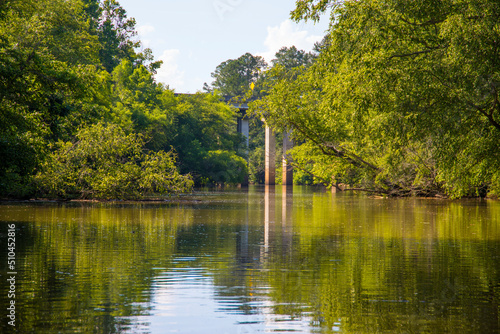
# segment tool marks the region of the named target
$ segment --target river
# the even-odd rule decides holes
[[[256,187],[242,190],[200,191],[176,201],[159,202],[53,203],[4,203],[0,205],[0,324],[0,332],[7,333],[281,333],[500,333],[500,202],[491,200],[384,199],[345,193],[332,194],[316,188],[275,186],[270,188]]]

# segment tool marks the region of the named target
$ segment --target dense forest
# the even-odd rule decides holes
[[[5,198],[137,198],[153,194],[184,192],[190,190],[194,184],[238,183],[247,176],[246,151],[243,137],[236,132],[236,111],[225,103],[218,92],[176,96],[169,87],[155,81],[154,75],[161,63],[154,60],[151,50],[143,50],[135,38],[135,22],[115,0],[26,0],[20,1],[13,0],[1,3],[0,19],[0,195]]]
[[[0,198],[133,198],[190,191],[194,185],[235,184],[243,182],[247,176],[255,183],[263,182],[264,145],[263,120],[277,131],[279,144],[280,133],[290,132],[295,143],[292,155],[296,184],[319,184],[344,190],[359,190],[391,196],[497,197],[500,192],[500,56],[500,3],[494,0],[340,1],[299,0],[290,16],[295,20],[317,20],[329,13],[330,27],[324,39],[310,52],[284,46],[269,64],[261,57],[248,53],[220,64],[212,74],[214,81],[204,86],[204,92],[190,95],[176,94],[170,87],[155,80],[155,72],[162,65],[136,38],[135,23],[116,0],[6,0],[0,5]],[[236,102],[250,103],[250,143],[247,149],[244,137],[236,132],[237,110],[223,101],[228,95]]]
[[[500,191],[500,2],[496,0],[397,0],[379,1],[373,0],[351,1],[306,0],[297,2],[291,17],[295,20],[318,20],[325,14],[330,14],[330,27],[317,58],[312,65],[299,67],[292,71],[283,67],[274,67],[267,75],[275,78],[273,85],[264,98],[254,103],[254,113],[265,118],[269,125],[282,131],[291,131],[297,145],[293,153],[295,166],[313,175],[317,181],[330,186],[368,191],[393,196],[499,197]]]

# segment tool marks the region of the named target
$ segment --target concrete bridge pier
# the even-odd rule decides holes
[[[249,145],[249,119],[243,116],[242,117],[238,117],[237,122],[237,132],[242,134],[245,138],[246,142],[246,146],[248,149]]]
[[[247,154],[248,153],[249,143],[249,120],[244,113],[241,115],[242,116],[237,118],[237,132],[242,134],[244,137],[247,150]],[[241,186],[245,187],[249,185],[249,179],[248,174],[247,174],[244,180],[241,184]],[[241,114],[242,113],[246,112],[245,111],[244,109],[240,109]],[[247,165],[248,163],[248,158],[247,160]]]
[[[266,125],[265,130],[265,185],[275,185],[275,135],[272,129]]]
[[[265,132],[265,185],[276,185],[276,168],[275,163],[276,159],[275,140],[274,130],[266,125]],[[282,179],[282,185],[293,185],[293,170],[290,163],[292,158],[288,152],[293,146],[293,142],[290,138],[290,132],[284,133],[283,144],[282,169],[283,170]],[[243,134],[246,140],[247,149],[249,145],[249,120],[247,115],[248,107],[248,103],[243,103],[233,102],[231,96],[226,96],[224,101],[239,109],[237,121],[237,132]],[[248,179],[241,185],[248,185]],[[262,118],[262,122],[266,123],[264,118]]]
[[[265,185],[275,185],[276,166],[275,165],[276,156],[275,143],[275,136],[274,132],[271,128],[266,125],[265,132]],[[293,185],[293,169],[291,165],[291,157],[288,151],[293,147],[293,143],[290,137],[290,133],[288,132],[283,135],[283,144],[282,167],[282,185]]]
[[[291,165],[291,155],[288,151],[293,147],[293,142],[290,137],[291,137],[290,132],[285,132],[283,136],[283,144],[282,167],[282,185],[288,186],[289,185],[293,185],[293,169]]]

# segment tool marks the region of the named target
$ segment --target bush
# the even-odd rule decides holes
[[[233,152],[220,150],[209,151],[204,160],[204,166],[206,170],[206,174],[209,175],[209,180],[218,184],[234,184],[243,183],[248,174],[247,162],[242,157],[238,156]]]
[[[193,183],[189,175],[180,175],[175,165],[175,155],[171,152],[160,151],[155,153],[147,153],[143,151],[144,142],[141,135],[133,134],[126,135],[122,128],[116,125],[105,125],[100,123],[79,131],[74,142],[59,142],[58,147],[43,164],[41,172],[37,174],[35,179],[39,195],[54,198],[85,198],[116,199],[139,198],[149,194],[186,192],[191,190]]]

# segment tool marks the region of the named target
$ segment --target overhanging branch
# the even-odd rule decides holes
[[[401,58],[415,56],[417,55],[429,53],[442,48],[444,47],[435,47],[427,50],[417,51],[409,53],[403,54],[398,54],[390,56],[389,59],[390,60],[394,58]]]

